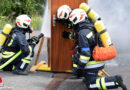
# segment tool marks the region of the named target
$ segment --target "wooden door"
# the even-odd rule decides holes
[[[50,56],[51,64],[51,70],[54,71],[58,72],[62,71],[71,70],[72,68],[72,55],[70,54],[70,50],[71,50],[73,45],[73,41],[65,39],[62,37],[62,33],[65,29],[66,30],[68,29],[64,27],[65,26],[60,23],[56,23],[58,22],[54,23],[53,20],[55,15],[56,17],[56,12],[58,8],[62,5],[66,5],[65,4],[70,6],[72,8],[78,8],[80,3],[85,2],[87,1],[85,0],[51,0],[51,58]]]

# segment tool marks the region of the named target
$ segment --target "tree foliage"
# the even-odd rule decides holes
[[[0,16],[9,16],[11,14],[15,14],[12,16],[17,16],[21,14],[23,14],[36,15],[34,14],[42,15],[43,13],[44,8],[46,0],[0,0]]]

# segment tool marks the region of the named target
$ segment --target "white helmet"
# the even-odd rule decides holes
[[[60,19],[68,19],[69,18],[69,14],[70,14],[72,10],[71,9],[68,5],[63,5],[59,7],[57,11],[57,18]]]
[[[16,23],[18,27],[23,28],[28,28],[29,25],[30,27],[31,22],[31,18],[27,15],[21,15],[16,18]]]
[[[74,9],[71,14],[70,13],[69,20],[74,24],[76,24],[80,22],[84,21],[87,16],[87,15],[84,10],[80,9]]]

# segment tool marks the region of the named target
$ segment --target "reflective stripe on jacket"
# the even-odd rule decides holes
[[[78,46],[80,47],[81,51],[79,53],[80,55],[79,60],[80,64],[82,64],[83,65],[85,69],[90,69],[93,68],[91,69],[103,67],[104,66],[104,62],[100,62],[94,61],[92,57],[92,53],[94,48],[97,44],[96,40],[95,39],[95,34],[94,36],[93,31],[88,28],[81,28],[83,27],[87,24],[84,23],[77,25],[76,28],[73,29],[78,29],[73,31],[78,31]]]

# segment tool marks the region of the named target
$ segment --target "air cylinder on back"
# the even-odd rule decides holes
[[[12,29],[12,26],[10,24],[6,24],[3,29],[1,33],[0,34],[0,51],[5,42],[7,38],[7,35],[9,35]]]
[[[81,9],[82,9],[87,13],[88,17],[89,17],[94,21],[100,20],[101,19],[99,15],[92,9],[86,4],[88,3],[81,3],[79,7]]]

